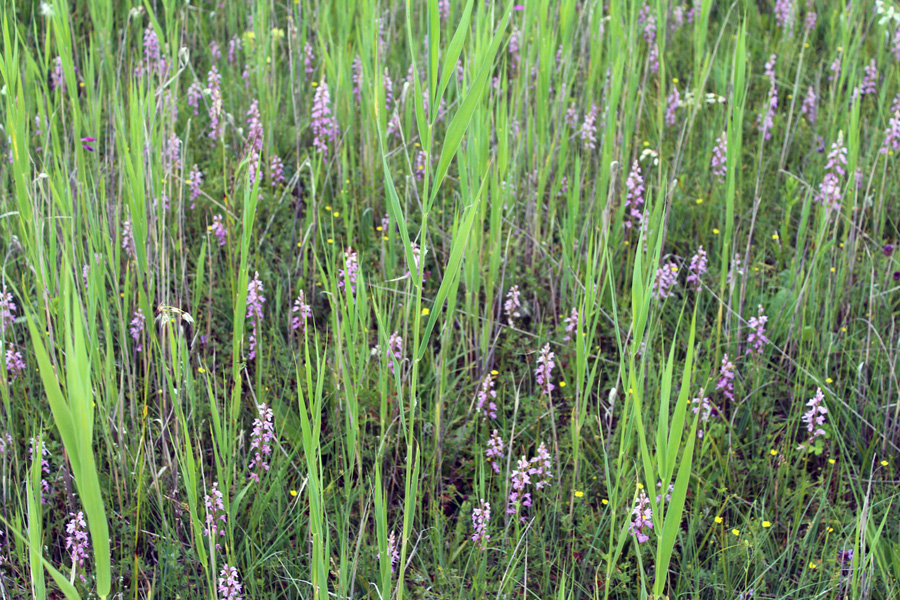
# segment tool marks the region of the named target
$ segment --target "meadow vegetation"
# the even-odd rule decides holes
[[[900,591],[900,519],[896,510],[900,456],[898,157],[900,150],[900,10],[895,1],[525,0],[247,0],[2,0],[0,75],[0,356],[0,599],[403,598],[711,599],[894,598]]]

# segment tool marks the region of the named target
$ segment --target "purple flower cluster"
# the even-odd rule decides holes
[[[88,558],[89,540],[86,523],[83,512],[79,510],[78,514],[70,513],[71,520],[67,523],[66,528],[67,535],[65,541],[65,549],[69,552],[72,562],[73,570],[79,567],[83,568],[85,559]],[[83,583],[86,583],[86,579],[83,573],[79,575]]]
[[[632,512],[634,519],[630,526],[631,534],[636,537],[638,543],[643,543],[648,542],[650,538],[647,531],[653,529],[652,514],[652,510],[649,499],[642,488],[639,492],[635,505]]]
[[[768,141],[771,137],[771,132],[774,122],[774,116],[778,106],[778,96],[775,78],[775,65],[777,58],[777,54],[771,54],[769,59],[765,64],[765,74],[770,80],[770,89],[767,98],[766,105],[762,113],[758,114],[757,123],[758,130],[762,133],[765,140]]]
[[[216,542],[215,547],[221,550],[221,546],[217,541],[219,537],[225,537],[225,526],[227,519],[222,493],[218,487],[218,482],[214,482],[212,487],[211,494],[206,495],[204,501],[206,509],[206,527],[203,534]]]
[[[798,449],[804,449],[804,447],[812,444],[817,437],[825,434],[825,430],[821,427],[825,422],[825,417],[828,411],[824,404],[824,395],[820,387],[818,388],[815,396],[806,403],[809,409],[802,417],[802,421],[806,424],[806,428],[809,435],[807,441],[803,444],[798,445]]]
[[[885,137],[883,145],[879,152],[882,154],[887,154],[892,151],[897,152],[900,148],[900,94],[898,94],[893,102],[891,111],[892,115],[888,122],[888,126],[885,131]]]
[[[537,361],[538,365],[535,371],[536,380],[542,391],[542,395],[550,396],[556,386],[551,382],[552,372],[555,366],[554,359],[555,355],[550,349],[550,345],[548,342],[542,349]]]
[[[389,337],[388,346],[388,365],[392,375],[395,373],[394,361],[402,362],[403,354],[403,341],[398,331],[394,331]]]
[[[592,104],[590,110],[585,115],[581,128],[581,139],[586,150],[594,150],[596,147],[596,123],[597,111],[596,106]],[[577,125],[577,112],[574,117]],[[574,107],[570,108],[574,112]],[[569,118],[567,114],[567,120]]]
[[[643,27],[642,35],[649,48],[648,62],[652,73],[657,73],[659,69],[659,51],[656,40],[657,32],[657,22],[654,8],[645,4],[640,11],[638,18],[638,27]]]
[[[765,346],[769,341],[766,335],[765,327],[769,317],[763,315],[763,307],[758,304],[758,316],[749,318],[748,325],[751,331],[747,338],[746,342],[748,346],[745,354],[754,353],[761,354]]]
[[[445,25],[447,20],[449,16],[450,8],[450,0],[438,0],[438,12],[440,19],[442,25]]]
[[[355,294],[355,288],[357,281],[359,267],[358,262],[358,253],[349,246],[344,252],[344,258],[345,268],[339,270],[340,281],[338,283],[338,287],[342,289],[349,287],[351,294]]]
[[[708,397],[694,398],[691,403],[695,405],[692,410],[694,414],[703,411],[700,415],[700,421],[705,425],[714,412],[719,415],[719,409],[711,403]],[[702,438],[704,434],[704,430],[698,428],[698,437]]]
[[[228,232],[223,221],[223,216],[219,214],[213,217],[213,223],[207,227],[216,237],[218,241],[218,245],[221,247],[227,243],[227,236]]]
[[[260,472],[269,470],[270,466],[267,461],[268,457],[272,452],[272,442],[275,437],[273,421],[273,410],[264,403],[257,406],[259,416],[254,420],[250,447],[253,457],[249,464],[250,473],[249,478],[255,482],[260,482]]]
[[[490,540],[490,535],[486,533],[487,525],[491,516],[491,508],[490,504],[481,498],[479,507],[473,510],[472,517],[474,532],[471,538],[473,542],[478,544],[480,548],[483,548],[485,543]]]
[[[50,454],[43,439],[39,436],[37,439],[33,437],[29,439],[29,457],[31,461],[35,460],[34,455],[34,449],[40,445],[41,467],[41,471],[44,477],[49,477],[50,473],[50,468],[48,458]],[[49,485],[45,478],[41,478],[40,503],[45,506],[46,500],[44,494],[50,492]]]
[[[182,166],[181,150],[182,144],[181,140],[173,133],[169,138],[164,146],[163,153],[163,170],[169,173],[181,170]]]
[[[775,19],[777,24],[782,30],[787,38],[792,38],[796,19],[794,0],[776,0],[774,9]]]
[[[202,86],[196,81],[190,85],[187,91],[187,105],[193,108],[193,113],[195,116],[199,115],[199,102],[202,95]]]
[[[520,43],[521,33],[517,27],[514,24],[510,36],[508,51],[511,62],[511,68],[514,72],[518,66],[520,58]]]
[[[315,56],[311,44],[307,40],[304,45],[304,59],[305,79],[308,80],[315,72],[314,66]]]
[[[235,34],[229,41],[228,48],[228,60],[229,64],[234,64],[237,58],[237,51],[242,50],[242,43],[240,37]]]
[[[158,37],[152,26],[148,26],[145,30],[143,36],[143,61],[142,65],[136,68],[136,77],[140,78],[146,75],[151,75],[155,74],[162,79],[167,75],[169,68],[167,59],[163,54],[160,45]]]
[[[813,86],[809,86],[808,91],[801,105],[800,113],[805,118],[807,122],[813,125],[815,124],[817,119],[818,98]]]
[[[493,377],[493,372],[487,374],[483,381],[477,394],[476,412],[481,415],[484,410],[484,419],[490,418],[497,419],[497,406],[493,399],[497,397],[497,392],[493,389],[495,384]]]
[[[716,391],[721,391],[726,398],[730,401],[734,402],[734,389],[735,365],[729,359],[728,355],[724,354],[719,371],[719,378],[716,387]]]
[[[500,465],[498,461],[504,458],[504,443],[496,428],[494,429],[488,442],[488,447],[485,453],[486,455],[486,459],[490,461],[493,469],[496,474],[500,474],[501,470]]]
[[[251,152],[257,155],[262,152],[263,142],[263,137],[264,133],[258,105],[258,100],[254,99],[251,103],[250,107],[247,113],[247,126],[248,130],[247,137],[247,143]]]
[[[727,174],[727,132],[723,131],[721,135],[716,140],[710,165],[710,169],[718,182],[723,183]]]
[[[53,68],[50,74],[50,85],[51,91],[59,90],[64,91],[66,90],[65,76],[61,57],[57,56],[53,62]]]
[[[9,326],[13,325],[17,308],[12,294],[4,287],[0,295],[0,332],[2,332]]]
[[[362,63],[358,54],[354,59],[352,65],[352,70],[353,92],[357,106],[361,101],[361,90],[363,71]]]
[[[143,348],[142,337],[145,325],[145,316],[142,312],[142,308],[137,308],[130,323],[129,333],[133,340],[135,352],[142,352]]]
[[[840,211],[842,197],[840,177],[846,176],[845,166],[847,165],[847,149],[843,144],[843,133],[839,132],[837,141],[832,144],[831,149],[828,155],[823,179],[819,186],[819,192],[815,200],[830,210]]]
[[[877,66],[876,59],[872,58],[870,62],[864,69],[864,76],[859,88],[859,95],[876,94],[877,90],[878,71]]]
[[[237,569],[231,566],[226,563],[221,570],[218,580],[218,591],[220,595],[220,600],[241,600],[242,586],[239,579]]]
[[[892,42],[892,53],[896,61],[900,63],[900,26],[899,24],[893,35]]]
[[[804,20],[804,28],[807,34],[811,34],[816,25],[817,19],[817,14],[815,10],[815,0],[807,0],[806,5],[806,14]]]
[[[224,115],[224,102],[221,89],[221,76],[218,72],[217,67],[213,65],[207,75],[207,86],[210,92],[210,102],[209,111],[210,129],[208,136],[215,141],[221,138],[224,128],[224,123],[220,121]]]
[[[673,262],[669,262],[657,268],[652,294],[655,299],[664,299],[670,297],[673,293],[672,289],[677,282],[677,276],[678,266]]]
[[[504,310],[507,316],[508,322],[511,327],[514,326],[514,319],[519,317],[518,309],[521,307],[520,292],[518,285],[514,285],[507,291],[506,300],[504,304]]]
[[[516,503],[521,502],[522,507],[530,507],[533,501],[531,493],[525,491],[528,485],[533,485],[539,490],[548,485],[552,474],[550,470],[551,466],[551,458],[545,444],[541,442],[535,455],[531,460],[521,457],[517,462],[517,468],[511,475],[512,490],[508,498],[507,514],[516,514]],[[520,520],[524,523],[525,517],[521,515]]]
[[[6,365],[7,371],[13,380],[16,379],[26,371],[27,367],[21,352],[9,347],[6,352]]]
[[[630,228],[643,225],[644,183],[638,161],[634,159],[631,170],[626,180],[625,185],[627,191],[625,204],[627,215],[624,224],[625,228]]]
[[[249,321],[252,332],[249,338],[249,352],[248,357],[250,361],[255,360],[256,354],[258,327],[263,317],[263,304],[266,300],[263,294],[263,285],[259,279],[259,274],[256,272],[253,280],[248,283],[247,308],[247,320]]]
[[[841,72],[842,66],[842,57],[839,53],[832,62],[829,67],[831,73],[828,77],[829,82],[840,79]]]
[[[390,557],[391,565],[391,573],[395,573],[395,568],[400,559],[399,550],[394,531],[392,530],[389,535],[388,540],[388,556]],[[380,559],[380,552],[379,557]]]
[[[193,210],[196,206],[196,200],[201,196],[201,186],[203,178],[202,172],[201,172],[196,164],[194,164],[189,174],[188,184],[190,189],[190,202],[191,200],[190,209]]]
[[[670,127],[676,124],[676,113],[681,104],[681,97],[676,84],[675,84],[672,91],[667,98],[667,107],[665,117],[665,124]]]
[[[128,257],[132,259],[136,258],[136,248],[133,233],[132,225],[129,219],[123,223],[122,238],[122,247]]]
[[[692,256],[688,270],[689,273],[686,279],[686,286],[694,285],[697,292],[701,290],[702,277],[707,273],[708,267],[708,262],[707,253],[701,244],[698,248],[697,252]]]
[[[739,254],[735,252],[732,259],[727,277],[726,283],[730,286],[736,281],[736,275],[744,275],[744,271],[741,258]]]
[[[283,160],[277,155],[273,154],[270,159],[269,167],[270,181],[273,186],[285,183]]]
[[[426,164],[427,164],[427,157],[425,151],[419,150],[416,155],[414,170],[414,175],[417,180],[420,181],[424,180]]]
[[[303,290],[300,290],[296,299],[293,305],[292,312],[294,315],[292,319],[292,330],[298,330],[306,331],[306,322],[312,315],[311,307],[306,302]]]
[[[573,307],[568,317],[564,321],[566,325],[565,328],[566,334],[563,339],[563,341],[570,341],[573,335],[577,334],[579,314],[576,308]]]
[[[329,145],[335,145],[340,135],[340,130],[336,120],[332,114],[330,106],[331,102],[330,95],[327,83],[323,80],[317,88],[314,98],[311,113],[311,126],[314,136],[313,145],[327,160],[329,152]]]

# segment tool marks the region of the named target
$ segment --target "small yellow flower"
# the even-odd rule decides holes
[[[645,147],[650,146],[650,142],[648,141],[644,141],[643,144]]]
[[[779,237],[778,233],[773,233],[772,235],[772,239],[777,241],[779,238]]]
[[[333,239],[332,238],[328,238],[327,241],[327,243],[331,244],[333,243]]]
[[[805,43],[804,46],[804,48],[809,48],[809,43]]]
[[[297,491],[292,489],[290,492],[291,496],[296,497],[298,493]]]
[[[814,562],[810,562],[809,564],[809,568],[814,570],[815,568],[816,570],[817,566]]]
[[[376,231],[383,231],[383,227],[379,225],[379,226],[376,227]]]
[[[318,85],[317,82],[314,81],[310,84],[314,87],[316,87]]]
[[[637,487],[639,490],[644,489],[644,487],[640,482],[639,484],[638,482]]]
[[[883,461],[880,461],[881,466],[888,466],[889,462],[885,460],[881,460]]]
[[[389,237],[387,236],[383,236],[383,240],[385,241],[389,241]]]
[[[704,200],[701,198],[697,198],[695,202],[699,205],[703,203]]]
[[[125,296],[123,292],[121,294],[120,292],[120,297],[124,298],[124,296]]]
[[[302,247],[302,242],[297,241],[299,242],[297,242],[297,246],[298,248]]]
[[[676,266],[672,266],[671,269],[671,271],[676,272],[678,271],[678,267]]]
[[[764,528],[768,528],[771,527],[772,523],[770,521],[766,520],[765,519],[762,523],[762,527]]]
[[[835,464],[836,460],[834,459],[830,459],[828,460],[829,464]]]
[[[584,493],[581,491],[576,491],[575,493],[575,497],[579,498],[583,497]]]
[[[202,367],[198,367],[198,372],[202,374],[205,373],[205,369]]]
[[[326,205],[325,208],[326,211],[331,211],[332,209],[333,208],[329,205]]]
[[[426,307],[423,307],[422,311],[422,315],[425,316],[429,315],[430,314],[430,310]]]
[[[631,245],[630,244],[629,240],[625,240],[624,243],[624,245],[629,246],[627,245]]]
[[[778,455],[778,451],[775,449],[771,449],[769,453],[773,456],[777,456]]]
[[[830,378],[826,378],[825,382],[829,384],[833,383],[833,379],[829,377]]]
[[[714,228],[713,230],[713,234],[715,235],[719,235],[720,234],[720,230],[718,228]]]
[[[723,519],[724,520],[721,516],[717,516],[716,518],[715,516],[715,523],[719,524],[723,523]]]
[[[827,533],[830,533],[834,531],[832,527],[828,527],[826,530]]]
[[[606,500],[605,498],[601,501],[603,505],[608,505],[609,502],[607,498]]]
[[[495,376],[500,374],[499,373],[497,370],[496,370],[492,370],[490,373]]]
[[[559,384],[561,388],[565,387],[566,386],[566,382],[565,381],[561,381],[563,382],[559,382],[561,383]]]
[[[340,216],[340,212],[336,211],[333,214],[333,215],[335,218],[339,218]]]
[[[835,267],[831,267],[830,270],[830,272],[835,273],[836,271]]]
[[[843,248],[844,247],[844,243],[842,241],[839,245],[840,248]]]
[[[847,328],[842,326],[841,331],[845,333],[847,332]]]
[[[736,529],[732,529],[731,532],[733,535],[738,536],[740,535],[740,531],[739,530],[735,528]]]
[[[673,83],[677,84],[679,82],[678,78],[673,78]]]

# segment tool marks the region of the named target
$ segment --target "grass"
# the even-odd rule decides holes
[[[900,539],[897,535],[898,389],[897,140],[900,136],[900,15],[892,2],[715,3],[434,0],[423,2],[55,2],[2,2],[0,230],[3,254],[0,306],[0,486],[0,598],[559,598],[892,598],[900,588]]]

